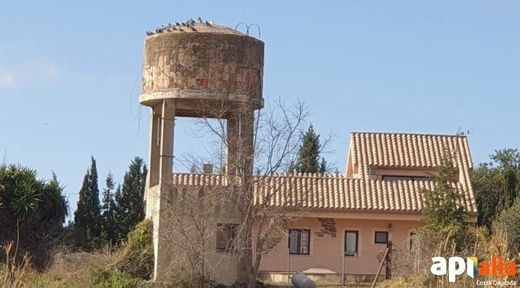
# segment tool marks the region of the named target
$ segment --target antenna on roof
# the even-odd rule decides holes
[[[476,134],[476,129],[473,127],[470,128],[466,130],[463,130],[463,128],[459,126],[456,133],[456,136],[464,136],[472,134]]]

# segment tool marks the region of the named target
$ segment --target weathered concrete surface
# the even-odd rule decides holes
[[[263,42],[252,37],[222,29],[217,32],[206,33],[202,32],[187,33],[177,32],[155,34],[147,37],[145,41],[145,47],[142,84],[141,103],[145,105],[152,105],[160,99],[172,98],[179,100],[179,108],[188,103],[188,108],[177,110],[177,116],[201,116],[198,112],[191,108],[193,100],[200,100],[238,102],[248,101],[254,103],[255,109],[262,108],[262,87],[264,46]]]
[[[145,40],[142,86],[140,103],[152,108],[151,123],[149,167],[145,199],[146,203],[146,217],[154,222],[154,280],[167,281],[177,272],[190,272],[190,263],[193,259],[182,246],[191,245],[186,239],[197,239],[195,235],[190,235],[190,214],[183,214],[184,210],[194,205],[193,199],[189,200],[180,195],[179,188],[172,180],[174,126],[176,117],[212,117],[228,119],[228,123],[231,128],[228,146],[227,173],[232,174],[251,175],[253,159],[253,110],[263,108],[262,87],[263,75],[264,45],[262,41],[228,28],[208,23],[185,23],[180,26],[158,29],[156,33],[151,33]],[[230,284],[247,276],[248,271],[243,259],[232,254],[215,251],[215,234],[217,223],[240,223],[233,205],[228,204],[206,215],[210,222],[206,222],[208,229],[198,236],[207,241],[208,246],[204,246],[205,274],[220,283]],[[200,187],[194,186],[190,192],[197,195],[197,191]],[[201,211],[205,209],[211,207],[201,207]]]

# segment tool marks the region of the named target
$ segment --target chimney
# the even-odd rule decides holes
[[[206,174],[213,174],[213,165],[211,164],[203,164],[203,173]]]

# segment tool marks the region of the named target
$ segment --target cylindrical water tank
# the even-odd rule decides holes
[[[140,98],[142,104],[151,106],[163,99],[176,99],[176,116],[200,116],[196,108],[196,102],[205,101],[222,102],[227,105],[239,102],[251,102],[253,109],[263,108],[262,88],[264,49],[264,43],[257,39],[232,29],[214,24],[190,22],[167,27],[146,37],[142,81],[142,90]]]
[[[292,278],[291,281],[295,288],[316,288],[316,283],[311,279],[304,274],[302,273],[297,273],[299,274],[295,274]]]

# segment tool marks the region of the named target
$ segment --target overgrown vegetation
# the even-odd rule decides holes
[[[68,212],[67,202],[63,194],[63,188],[59,183],[55,174],[50,181],[39,179],[35,171],[26,167],[11,165],[9,166],[0,166],[0,246],[14,240],[14,245],[12,253],[13,261],[19,261],[18,257],[28,252],[36,268],[42,268],[48,263],[50,249],[55,239],[63,230],[62,225]]]
[[[459,204],[461,200],[461,195],[453,184],[457,181],[457,171],[454,166],[451,151],[445,150],[442,159],[441,165],[435,178],[435,189],[432,191],[423,191],[424,203],[423,214],[425,225],[418,230],[418,234],[421,239],[428,239],[427,243],[422,244],[427,245],[430,251],[435,251],[441,243],[457,250],[461,248],[463,237],[466,233],[468,224],[470,217],[469,213]]]
[[[93,274],[93,283],[94,287],[99,288],[131,288],[138,287],[142,286],[139,279],[133,277],[127,273],[123,272],[108,270],[101,270]]]
[[[520,197],[517,197],[513,205],[509,208],[503,211],[499,216],[497,226],[504,231],[504,237],[507,237],[509,243],[508,247],[510,253],[514,255],[520,253]]]
[[[137,225],[134,230],[129,233],[128,238],[125,244],[117,254],[117,259],[114,266],[117,270],[132,276],[144,279],[150,279],[152,275],[154,262],[152,242],[153,244],[153,225],[151,220],[144,220]]]
[[[474,188],[477,206],[479,212],[478,217],[478,225],[484,225],[491,229],[494,220],[500,215],[501,211],[509,208],[520,193],[520,154],[517,149],[508,149],[497,150],[494,154],[490,156],[490,162],[482,163],[473,171],[472,181]]]
[[[68,210],[62,187],[55,176],[50,180],[39,179],[35,171],[24,166],[0,166],[0,244],[2,248],[0,255],[0,287],[148,287],[144,279],[151,279],[153,269],[152,224],[148,219],[136,224],[144,218],[144,207],[142,201],[147,170],[141,158],[135,158],[130,165],[121,185],[117,185],[111,175],[107,177],[101,204],[97,184],[97,170],[94,158],[84,180],[77,221],[73,226],[79,242],[78,247],[94,250],[93,252],[74,252],[58,253],[51,266],[50,254],[56,251],[52,249],[64,231],[62,225]],[[476,255],[481,259],[487,260],[494,256],[502,256],[506,260],[520,261],[520,153],[515,149],[502,149],[491,156],[491,162],[481,164],[474,170],[473,181],[479,213],[477,227],[471,227],[467,224],[471,216],[458,205],[461,196],[452,185],[457,175],[450,153],[446,150],[439,173],[435,176],[435,191],[424,191],[425,208],[424,213],[425,225],[420,228],[410,256],[394,254],[392,265],[399,265],[409,275],[402,275],[395,266],[393,279],[379,283],[378,287],[418,287],[428,285],[432,287],[469,287],[475,283],[469,277],[461,277],[455,285],[447,283],[445,278],[431,275],[427,269],[431,263],[431,255],[445,256]],[[216,286],[205,279],[199,280],[179,275],[168,287],[185,287]],[[115,257],[94,251],[107,242],[120,248]],[[486,279],[505,280],[507,276],[490,276]],[[312,161],[313,169],[319,166],[316,158]],[[46,274],[36,271],[46,268]]]
[[[479,217],[480,226],[474,227],[470,225],[470,215],[458,205],[461,196],[454,188],[453,183],[457,176],[457,171],[453,166],[452,157],[448,150],[444,154],[442,165],[438,173],[435,177],[435,191],[424,191],[424,208],[423,213],[425,225],[419,229],[411,250],[397,252],[392,262],[395,278],[379,283],[378,287],[419,287],[423,286],[434,287],[473,287],[475,283],[473,278],[467,277],[459,277],[455,283],[448,283],[446,277],[434,276],[429,271],[432,256],[441,256],[446,257],[476,255],[480,261],[488,261],[493,257],[503,257],[504,261],[519,261],[520,225],[520,199],[516,192],[518,185],[513,167],[517,167],[518,153],[510,148],[498,152],[491,158],[500,163],[497,168],[489,168],[493,165],[480,165],[474,177],[475,187],[479,196],[477,200],[478,209],[483,209],[484,217]],[[509,280],[510,276],[488,275],[485,280]],[[516,198],[513,205],[511,201],[512,196]]]

